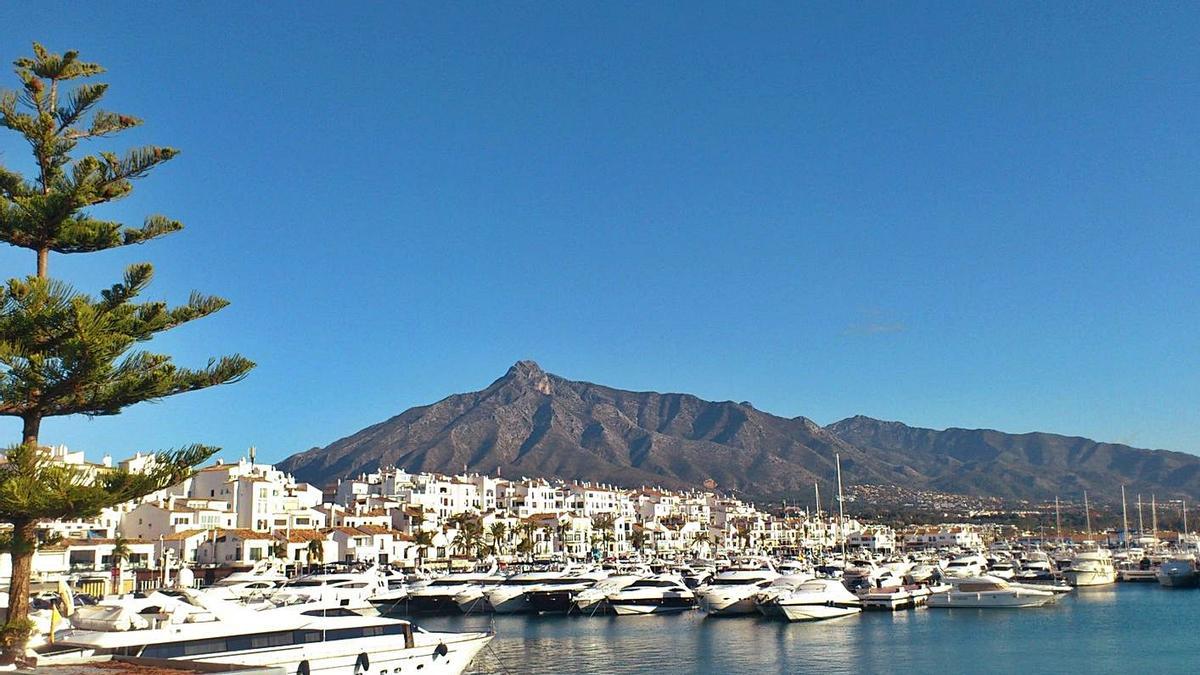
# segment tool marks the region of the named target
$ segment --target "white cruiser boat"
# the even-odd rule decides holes
[[[527,598],[527,592],[549,586],[560,585],[568,585],[576,581],[581,568],[570,566],[560,571],[539,571],[519,573],[510,577],[500,584],[487,589],[483,596],[493,612],[500,614],[517,613],[534,611]]]
[[[778,610],[778,605],[775,601],[780,597],[791,592],[800,585],[815,578],[811,573],[803,571],[798,571],[778,577],[767,587],[759,592],[754,596],[755,606],[758,612],[765,616],[772,617],[781,617],[782,613]]]
[[[705,585],[695,591],[700,605],[708,614],[713,616],[750,614],[756,611],[755,596],[770,586],[780,575],[772,569],[768,567],[757,569],[732,569],[717,574]]]
[[[607,579],[611,573],[603,569],[592,569],[565,576],[529,589],[524,595],[528,610],[539,614],[554,613],[567,613],[571,611],[576,595]]]
[[[488,570],[447,574],[410,589],[398,606],[403,608],[411,614],[420,613],[450,613],[480,611],[486,608],[485,592],[504,582],[506,578],[498,572],[494,563]],[[388,603],[377,600],[372,602],[382,611],[388,609]]]
[[[217,598],[224,599],[258,598],[270,595],[288,580],[282,564],[272,559],[264,559],[257,562],[250,570],[233,573],[217,581],[205,589],[205,593]]]
[[[860,599],[852,593],[838,580],[824,579],[814,579],[801,584],[791,592],[780,596],[774,600],[778,614],[790,621],[811,621],[837,618],[860,613],[863,608]]]
[[[955,558],[949,562],[942,571],[943,578],[974,578],[983,575],[987,569],[987,564],[986,560],[983,556],[975,554]]]
[[[1111,553],[1107,549],[1101,548],[1093,542],[1087,542],[1084,549],[1075,554],[1069,565],[1063,572],[1067,582],[1073,586],[1094,586],[1111,584],[1116,581],[1116,571]]]
[[[943,592],[933,593],[926,602],[927,606],[933,608],[1019,608],[1040,606],[1055,600],[1056,594],[1052,591],[1032,588],[1025,586],[1018,587],[1009,584],[1006,580],[992,576],[982,576],[971,578],[955,578],[951,580],[951,587]]]
[[[925,604],[932,593],[927,586],[918,584],[887,586],[880,588],[865,589],[858,594],[864,609],[874,609],[894,611],[917,607]]]
[[[278,607],[291,606],[302,606],[309,603],[329,604],[354,609],[369,607],[371,598],[389,593],[388,580],[373,567],[361,572],[327,573],[300,577],[285,584],[266,598],[269,603]]]
[[[156,594],[121,604],[83,608],[79,618],[72,617],[72,623],[105,628],[101,630],[74,627],[57,631],[53,643],[38,647],[38,666],[76,663],[101,656],[125,656],[250,667],[282,668],[286,673],[336,675],[383,672],[462,673],[474,657],[494,636],[490,633],[427,632],[404,620],[364,616],[343,607],[315,609],[301,612],[284,609],[254,610],[189,589]]]
[[[1195,558],[1175,558],[1161,564],[1156,573],[1156,578],[1159,584],[1165,587],[1173,587],[1188,588],[1197,586],[1200,576],[1197,571]]]
[[[609,605],[617,615],[634,615],[679,612],[695,608],[697,604],[696,596],[677,575],[661,574],[648,578],[639,580],[607,596]]]
[[[607,609],[607,599],[609,595],[613,594],[642,579],[649,575],[649,571],[642,573],[624,573],[614,574],[590,587],[575,593],[572,601],[574,609],[584,614],[593,614]]]

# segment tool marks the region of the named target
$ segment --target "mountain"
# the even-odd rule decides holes
[[[1122,483],[1129,493],[1157,494],[1159,498],[1188,498],[1200,494],[1200,457],[1186,453],[1133,448],[1129,446],[1041,432],[1010,434],[993,430],[952,428],[939,431],[857,416],[828,425],[827,430],[844,441],[871,453],[903,453],[914,466],[920,466],[925,478],[924,487],[950,492],[1022,498],[1046,498],[1057,494],[1076,496],[1086,490],[1093,496],[1118,501]]]
[[[1200,493],[1200,457],[1162,451],[1150,451],[1049,434],[1007,434],[986,430],[928,430],[858,416],[824,427],[804,417],[786,418],[759,411],[748,403],[706,401],[690,395],[626,391],[548,374],[532,361],[520,361],[483,391],[452,395],[434,404],[414,408],[330,444],[291,456],[277,466],[301,480],[321,485],[389,465],[407,470],[455,473],[464,470],[515,477],[560,477],[629,486],[651,485],[673,488],[712,486],[760,499],[808,498],[816,481],[828,490],[836,479],[834,455],[841,455],[843,478],[848,483],[894,484],[909,487],[1008,497],[1042,498],[1088,491],[1108,497],[1124,482],[1160,496]]]

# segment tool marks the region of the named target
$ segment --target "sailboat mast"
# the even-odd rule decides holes
[[[1061,525],[1061,516],[1058,496],[1056,494],[1055,501],[1056,527],[1056,537],[1058,546],[1062,544]]]
[[[1139,540],[1144,534],[1143,510],[1142,507],[1142,497],[1140,493],[1138,495],[1137,507],[1138,507],[1139,536]],[[1140,540],[1139,543],[1140,546]]]
[[[1182,504],[1183,520],[1183,539],[1181,547],[1185,546],[1188,538],[1188,532],[1187,515],[1186,500],[1183,500]]]
[[[819,483],[814,483],[815,498],[816,508],[816,516],[819,522],[821,516],[821,512],[819,490]]]
[[[839,536],[841,537],[843,560],[845,559],[846,551],[846,542],[844,522],[844,502],[842,488],[842,480],[840,466],[840,454],[835,454],[838,491],[839,521]]]
[[[1129,530],[1125,487],[1123,484],[1121,488],[1122,498],[1123,534],[1124,543],[1127,550],[1129,547]]]
[[[1090,510],[1088,502],[1087,494],[1086,489],[1083,494],[1084,498],[1085,514],[1085,518],[1087,534],[1088,540],[1090,541],[1092,537],[1092,534],[1090,522]]]
[[[1156,497],[1156,495],[1152,494],[1152,500],[1151,504],[1152,510],[1152,526],[1154,543],[1157,545],[1158,540],[1157,531]]]

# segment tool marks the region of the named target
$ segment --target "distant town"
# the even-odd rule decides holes
[[[178,568],[231,569],[274,557],[299,568],[336,562],[356,562],[408,568],[464,566],[489,555],[507,563],[626,558],[680,559],[746,552],[787,555],[842,546],[878,552],[935,547],[980,548],[996,538],[1035,544],[1060,536],[1082,538],[1074,523],[1082,517],[1079,505],[1060,503],[1062,530],[1056,529],[1054,503],[1010,504],[1002,500],[870,485],[849,486],[844,500],[845,518],[839,518],[835,494],[804,504],[759,505],[709,491],[670,491],[652,487],[622,488],[602,484],[464,474],[455,476],[387,469],[336,482],[326,491],[253,459],[253,451],[235,463],[215,462],[184,482],[135,502],[106,510],[96,520],[44,521],[33,572],[44,579],[65,573],[106,575],[116,567],[125,587],[156,585]],[[99,468],[114,466],[110,457],[90,466],[82,454],[61,446],[44,449],[54,461]],[[151,456],[137,455],[118,464],[133,473],[143,470]],[[1117,540],[1121,533],[1097,528],[1091,538]],[[1173,532],[1157,531],[1148,536],[1162,540],[1178,538]],[[1021,529],[1012,524],[1022,520],[1042,525]],[[910,522],[894,520],[902,512]],[[7,555],[0,573],[8,573]]]

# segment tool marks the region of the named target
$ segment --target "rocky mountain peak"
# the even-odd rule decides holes
[[[549,375],[533,360],[519,360],[507,372],[501,381],[516,384],[523,387],[527,387],[546,395],[552,395],[553,389]]]

